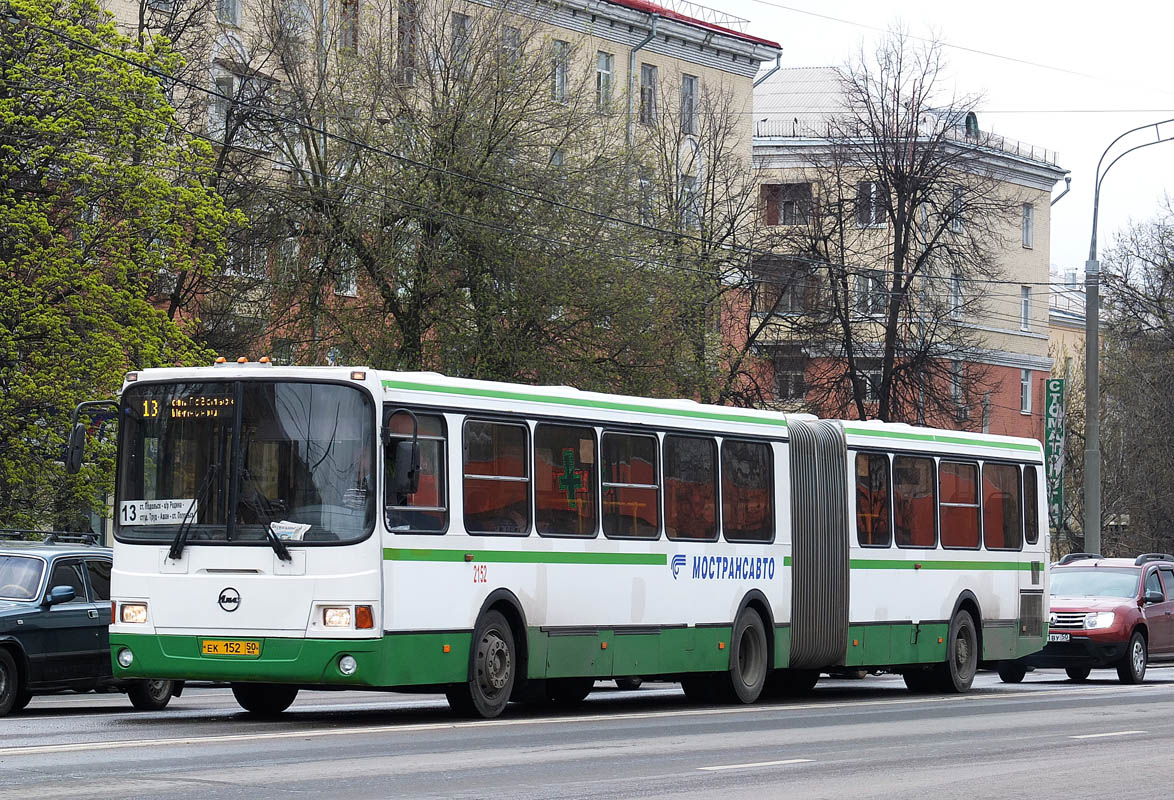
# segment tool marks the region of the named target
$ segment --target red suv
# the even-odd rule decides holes
[[[1148,662],[1174,662],[1174,555],[1156,553],[1144,554],[1134,559],[1104,558],[1096,554],[1079,553],[1066,556],[1052,568],[1050,575],[1051,606],[1047,640],[1044,649],[1011,664],[1026,667],[1064,668],[1070,680],[1086,680],[1092,668],[1115,668],[1122,683],[1133,684],[1143,682]],[[999,674],[1005,679],[1016,679],[1015,670],[1008,668],[1009,675]]]

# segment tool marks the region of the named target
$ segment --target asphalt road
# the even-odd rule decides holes
[[[1034,672],[1020,685],[1004,685],[991,673],[981,673],[970,695],[911,695],[897,676],[851,680],[825,679],[803,700],[743,706],[691,706],[674,684],[649,684],[636,692],[621,692],[604,683],[574,712],[513,706],[497,721],[463,721],[452,717],[442,697],[363,692],[303,692],[280,722],[253,721],[243,714],[226,688],[190,687],[162,713],[134,712],[123,695],[65,694],[35,698],[27,710],[0,721],[0,798],[289,798],[592,798],[910,798],[1108,798],[1167,795],[1174,781],[1174,669],[1152,669],[1143,686],[1121,686],[1112,671],[1096,671],[1088,683],[1073,684],[1059,671]]]

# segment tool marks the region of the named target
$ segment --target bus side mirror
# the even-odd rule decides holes
[[[418,491],[420,464],[420,449],[418,441],[412,440],[397,440],[395,444],[395,450],[392,474],[389,478],[391,491],[397,495],[411,495]]]
[[[80,469],[82,465],[87,434],[86,425],[77,422],[71,430],[68,440],[64,463],[67,473],[76,474]]]

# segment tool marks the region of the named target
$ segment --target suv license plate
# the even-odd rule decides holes
[[[201,640],[201,651],[203,655],[259,657],[261,651],[260,642],[253,640]]]
[[[1047,639],[1048,642],[1066,642],[1070,641],[1070,633],[1049,633]]]

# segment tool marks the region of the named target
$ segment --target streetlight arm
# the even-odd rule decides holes
[[[1116,144],[1128,135],[1153,127],[1157,131],[1160,125],[1174,122],[1174,118],[1164,120],[1135,127],[1120,134],[1106,147],[1097,163],[1094,185],[1094,202],[1089,261],[1096,261],[1097,217],[1101,184],[1105,176],[1112,167],[1121,157],[1139,148],[1169,140],[1174,137],[1161,138],[1159,133],[1156,141],[1136,146],[1118,155],[1105,169],[1102,174],[1101,168],[1104,159]]]

